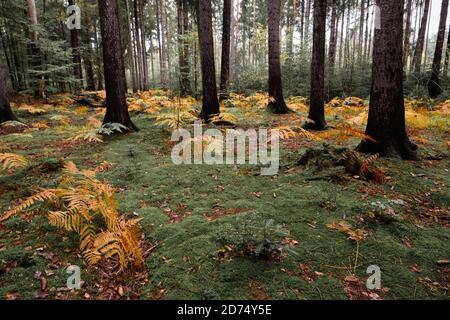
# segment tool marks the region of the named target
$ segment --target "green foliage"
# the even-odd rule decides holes
[[[121,134],[130,130],[129,128],[119,123],[105,123],[98,129],[97,133],[101,135],[105,135],[109,136],[116,133],[120,133]]]
[[[234,222],[226,225],[221,229],[217,235],[217,240],[223,245],[235,246],[237,252],[241,252],[247,255],[268,259],[276,259],[287,253],[296,253],[287,239],[290,235],[289,231],[281,225],[275,223],[274,219],[265,219],[257,213],[252,213],[238,216]]]

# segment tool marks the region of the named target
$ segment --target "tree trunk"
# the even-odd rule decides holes
[[[187,17],[188,13],[186,4],[186,0],[177,1],[177,10],[178,32],[178,43],[179,59],[180,81],[180,92],[181,96],[186,96],[190,94],[189,73],[188,48],[187,41],[185,38],[187,34]]]
[[[336,0],[333,0],[332,5],[332,10],[330,26],[330,40],[328,56],[331,74],[335,73],[334,72],[335,60],[336,56],[337,34],[336,30],[337,28],[337,7]]]
[[[78,31],[77,29],[71,29],[70,32],[70,39],[72,54],[73,69],[75,81],[75,91],[78,92],[81,90],[83,80],[81,62],[81,56]],[[75,0],[69,0],[68,2],[69,6],[71,6],[75,4]]]
[[[98,2],[102,37],[103,55],[107,108],[104,123],[119,123],[131,129],[137,130],[137,128],[132,122],[129,115],[126,100],[126,89],[125,70],[121,47],[121,40],[118,11],[117,0],[104,0]]]
[[[326,0],[314,0],[313,47],[311,66],[311,81],[309,117],[309,122],[304,125],[307,129],[324,130],[326,126],[324,105],[325,99],[324,77],[325,63],[325,49],[326,27],[326,17],[327,5]]]
[[[86,81],[87,85],[86,89],[89,91],[95,91],[95,86],[94,73],[92,59],[93,56],[91,39],[89,31],[90,31],[89,27],[83,34],[84,42],[85,46],[84,55],[84,63],[86,74]]]
[[[268,106],[269,110],[276,114],[285,114],[289,112],[289,110],[284,100],[283,93],[281,73],[280,52],[280,14],[281,0],[271,0],[268,4],[268,12],[269,52],[269,98],[270,100]]]
[[[405,28],[404,45],[403,64],[404,68],[406,68],[408,61],[410,46],[411,25],[412,11],[412,1],[414,0],[408,0],[406,12],[407,16],[406,17],[406,24]]]
[[[224,0],[223,17],[222,49],[221,71],[220,86],[220,93],[222,98],[226,98],[227,94],[228,85],[230,74],[230,57],[231,45],[230,41],[231,31],[231,16],[232,12],[231,10],[232,0]]]
[[[102,61],[100,51],[101,51],[99,43],[100,42],[98,37],[97,26],[97,21],[94,25],[94,33],[95,37],[94,38],[95,42],[96,54],[97,74],[97,90],[100,91],[104,90],[103,82],[102,65]]]
[[[207,122],[208,122],[211,116],[220,113],[220,107],[217,94],[216,75],[214,57],[214,48],[212,28],[212,15],[211,0],[199,0],[197,9],[198,25],[199,47],[200,47],[202,79],[203,95],[201,118]]]
[[[138,10],[139,18],[139,22],[140,34],[141,38],[137,41],[141,41],[142,57],[142,63],[143,73],[142,77],[143,79],[142,88],[145,92],[149,89],[148,82],[148,61],[146,45],[145,36],[145,26],[143,14],[144,8],[144,3],[140,0],[139,1],[139,12]]]
[[[421,73],[420,72],[423,52],[425,39],[425,35],[427,27],[428,16],[430,5],[430,0],[425,0],[424,10],[418,36],[415,52],[413,60],[413,64],[414,72],[417,74]]]
[[[130,9],[129,0],[124,0],[125,2],[126,11],[127,17],[127,25],[129,40],[128,46],[130,70],[132,83],[132,89],[134,93],[138,91],[137,80],[136,70],[135,66],[133,39],[132,27],[130,26],[132,25],[131,20],[131,13]]]
[[[144,77],[143,58],[142,54],[143,52],[141,48],[140,34],[139,9],[140,9],[139,0],[134,0],[134,22],[135,40],[137,53],[136,58],[137,56],[137,85],[139,90],[143,92]]]
[[[447,77],[448,77],[449,66],[450,58],[450,27],[449,27],[447,43],[447,46],[445,56],[445,61],[444,76]]]
[[[428,84],[428,88],[429,94],[431,98],[435,98],[443,92],[443,90],[440,85],[440,75],[443,47],[445,39],[446,25],[448,10],[449,0],[442,0],[442,4],[440,21],[438,34],[436,42],[436,46],[432,68],[432,73],[431,78]]]
[[[6,82],[4,76],[2,67],[0,65],[0,124],[7,121],[16,121],[17,119],[13,113],[10,107],[9,100],[8,102],[7,89]]]
[[[365,153],[379,154],[383,156],[396,152],[404,159],[415,159],[417,146],[411,143],[406,133],[403,85],[403,52],[402,48],[403,38],[403,16],[404,0],[376,0],[377,4],[380,8],[381,29],[375,29],[374,40],[372,72],[372,81],[368,122],[366,130],[366,134],[372,137],[376,141],[363,140],[357,149]]]

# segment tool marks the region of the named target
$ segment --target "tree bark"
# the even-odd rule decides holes
[[[222,98],[226,98],[227,94],[228,85],[230,74],[230,64],[231,38],[231,18],[232,10],[231,12],[232,0],[224,0],[223,17],[222,49],[221,69],[220,88],[220,93]]]
[[[325,69],[325,49],[326,27],[326,17],[327,5],[326,0],[314,0],[314,12],[313,35],[313,48],[311,66],[311,81],[309,117],[309,122],[305,124],[305,128],[316,130],[324,130],[326,126],[324,105],[325,99],[324,77]]]
[[[372,137],[376,141],[363,140],[357,149],[365,153],[379,154],[385,156],[396,152],[404,159],[415,159],[417,146],[411,143],[406,133],[403,84],[403,16],[404,0],[377,0],[376,2],[381,11],[381,29],[375,29],[374,40],[372,72],[372,81],[368,122],[366,130],[366,134]]]
[[[448,10],[449,0],[442,0],[442,4],[440,21],[438,34],[436,42],[436,46],[432,68],[432,74],[430,80],[428,84],[428,88],[429,94],[431,98],[435,98],[440,95],[443,91],[440,85],[440,78],[441,64],[443,51],[443,47],[445,39],[446,25]]]
[[[125,2],[126,11],[127,17],[127,25],[129,40],[128,47],[128,51],[131,77],[132,85],[132,89],[134,93],[138,91],[137,80],[136,70],[135,66],[133,39],[133,34],[131,24],[131,13],[130,9],[129,0],[124,0]]]
[[[139,0],[139,10],[138,12],[139,16],[139,20],[140,34],[141,38],[137,41],[141,41],[142,57],[143,79],[142,88],[145,92],[149,89],[148,80],[148,61],[146,44],[145,37],[145,26],[143,14],[144,9],[144,5],[143,0]]]
[[[190,94],[189,72],[188,49],[187,41],[185,38],[187,34],[187,17],[188,13],[186,4],[186,0],[178,0],[177,3],[177,10],[178,32],[178,45],[179,59],[180,81],[180,92],[181,96],[186,96]]]
[[[334,73],[334,69],[336,56],[337,34],[336,30],[337,28],[337,7],[336,0],[332,0],[332,10],[330,26],[330,41],[329,48],[328,57],[330,68],[332,74]]]
[[[406,17],[406,22],[405,31],[404,42],[403,47],[404,45],[403,64],[404,68],[407,66],[409,54],[410,46],[411,25],[412,11],[412,1],[414,0],[408,0],[406,12],[407,16]]]
[[[417,41],[416,47],[413,60],[413,68],[415,73],[419,75],[421,68],[422,58],[424,46],[426,29],[427,29],[428,16],[430,5],[430,0],[425,0],[424,9],[424,10],[418,36]]]
[[[211,116],[220,113],[220,107],[217,94],[216,77],[214,58],[214,49],[212,27],[212,15],[211,0],[198,0],[197,9],[198,25],[199,47],[200,47],[202,79],[203,97],[201,116],[201,118],[207,122],[209,121]]]
[[[449,66],[450,58],[450,27],[449,27],[447,43],[446,53],[445,54],[445,61],[444,66],[445,64],[444,72],[444,76],[447,77],[448,77]]]
[[[73,69],[75,81],[75,91],[78,92],[81,90],[83,79],[81,63],[81,56],[78,31],[77,29],[71,29],[70,32],[70,40],[72,53]],[[71,6],[75,4],[74,0],[69,0],[68,2],[69,6]]]
[[[126,89],[125,70],[121,47],[121,39],[117,4],[117,0],[104,0],[99,2],[99,12],[102,37],[103,55],[107,108],[104,123],[119,123],[133,130],[137,130],[137,128],[132,122],[129,115],[126,100]]]
[[[6,82],[4,76],[2,67],[0,65],[0,124],[7,121],[16,121],[17,119],[13,113],[10,107],[10,105],[8,99]]]
[[[270,100],[268,106],[270,111],[276,114],[285,114],[289,112],[289,110],[285,102],[283,93],[281,73],[280,50],[280,14],[281,0],[272,0],[268,2],[268,13],[269,53],[269,80],[268,84],[269,88],[269,96]]]
[[[136,58],[137,56],[137,86],[140,91],[143,91],[144,87],[144,77],[143,56],[143,52],[141,47],[140,26],[139,10],[140,10],[139,0],[134,0],[134,22],[135,40],[137,53]]]
[[[90,34],[90,30],[88,27],[87,29],[83,34],[84,41],[83,41],[85,45],[84,56],[84,63],[86,74],[86,82],[87,84],[86,89],[89,91],[95,91],[95,85],[94,74],[92,58],[93,56],[91,38]]]

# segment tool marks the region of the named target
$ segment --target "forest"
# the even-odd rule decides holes
[[[1,0],[0,5],[0,300],[450,300],[450,23],[449,0]]]

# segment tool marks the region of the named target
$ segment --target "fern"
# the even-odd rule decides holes
[[[84,141],[90,143],[96,142],[101,143],[105,142],[103,140],[99,135],[97,131],[90,131],[78,135],[72,138],[67,139],[72,142]]]
[[[4,172],[9,173],[13,173],[23,169],[28,166],[29,162],[28,161],[25,157],[12,153],[0,153],[0,157],[1,171]]]
[[[103,135],[107,135],[107,136],[111,135],[115,133],[122,133],[130,131],[131,130],[127,127],[119,123],[105,123],[107,124],[103,124],[100,129],[98,129],[97,133]]]
[[[24,211],[41,202],[52,209],[47,212],[49,224],[66,231],[78,233],[80,238],[80,248],[82,255],[91,266],[97,264],[103,259],[117,258],[121,271],[131,264],[138,267],[142,266],[144,261],[139,243],[141,234],[139,226],[140,219],[125,221],[120,215],[114,189],[111,185],[100,181],[95,178],[95,171],[83,170],[78,169],[74,163],[68,162],[63,171],[65,175],[60,181],[58,188],[44,190],[25,200],[19,205],[0,216],[0,223],[19,213]]]

